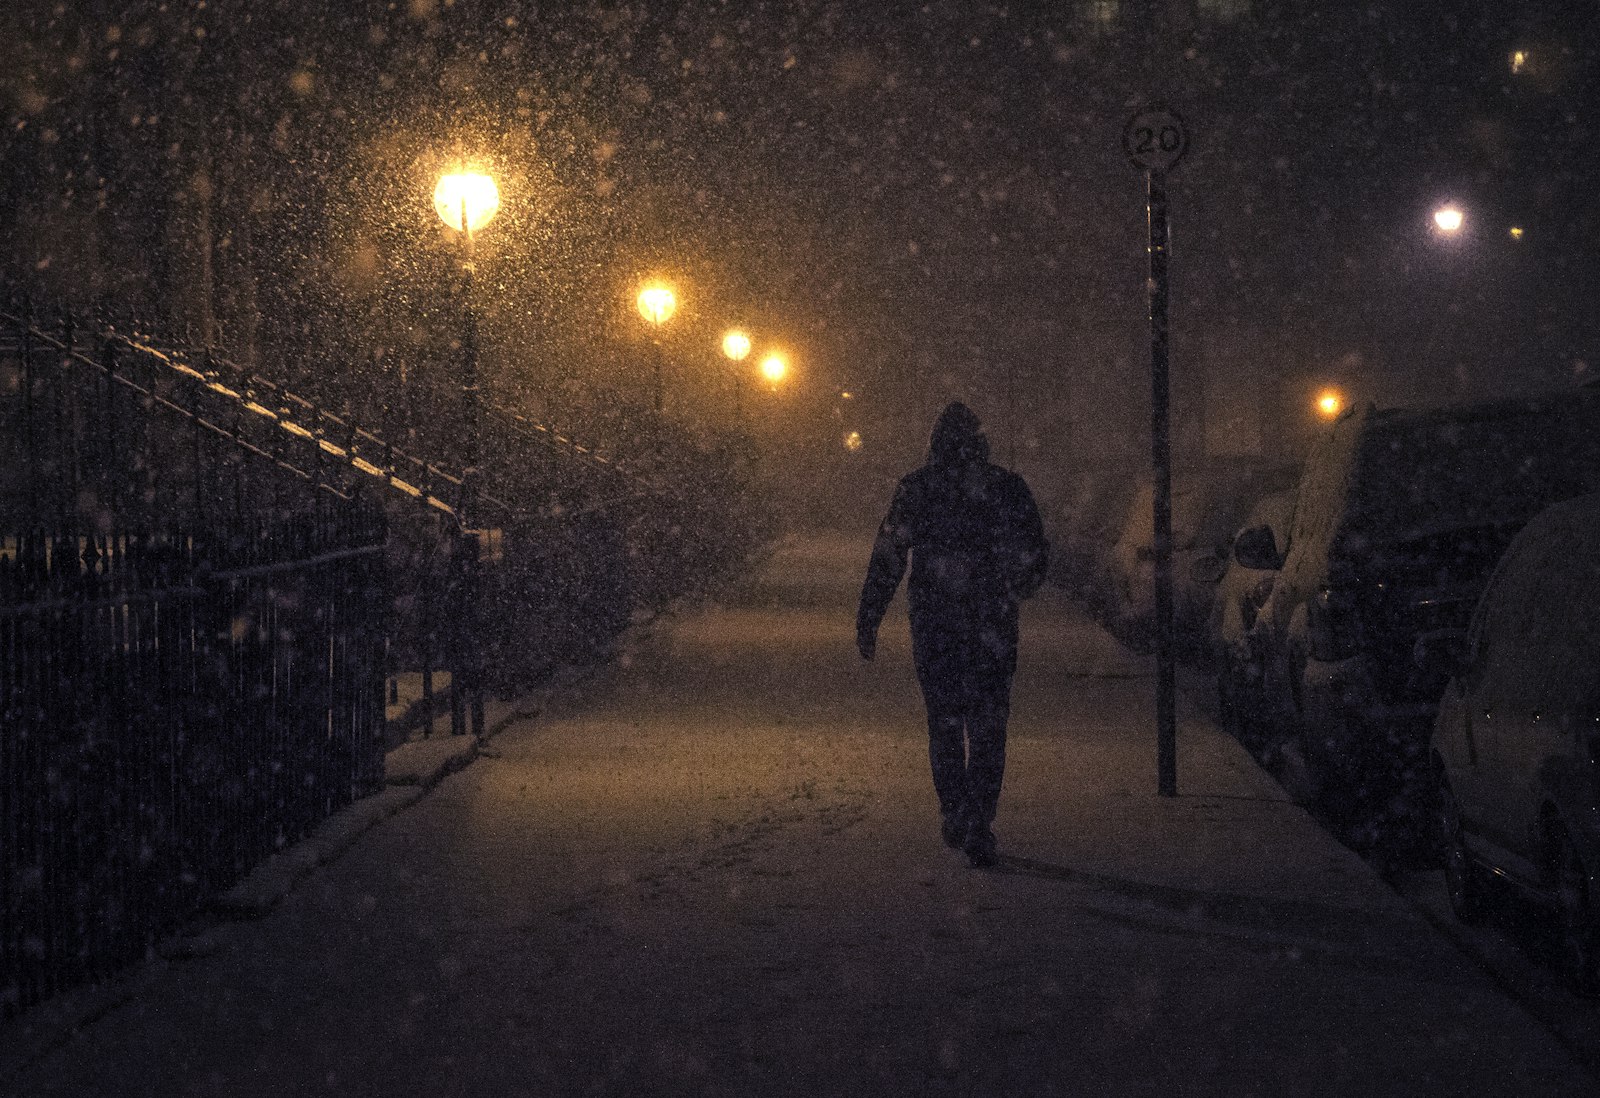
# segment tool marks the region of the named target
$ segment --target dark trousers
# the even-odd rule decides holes
[[[913,649],[919,679],[927,709],[931,769],[941,811],[948,819],[960,813],[989,826],[995,818],[1003,780],[1010,691],[1016,648],[1015,618],[1008,621],[952,627],[940,624],[913,623]]]

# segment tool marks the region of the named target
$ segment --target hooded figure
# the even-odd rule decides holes
[[[876,539],[858,609],[857,642],[862,659],[873,659],[878,628],[911,558],[908,604],[915,665],[927,709],[933,779],[943,819],[942,834],[946,845],[963,847],[974,866],[992,865],[995,855],[994,821],[1002,782],[1011,679],[1017,662],[1019,601],[1033,594],[1045,576],[1049,549],[1035,502],[1022,477],[988,462],[989,448],[976,415],[964,404],[955,401],[945,408],[934,425],[927,464],[901,479]]]

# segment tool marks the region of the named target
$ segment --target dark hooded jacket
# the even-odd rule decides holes
[[[858,634],[875,635],[905,571],[908,554],[912,560],[908,596],[912,634],[940,631],[954,634],[998,631],[1008,642],[1007,662],[1014,665],[1017,603],[1040,587],[1047,567],[1049,547],[1033,497],[1022,477],[989,462],[988,444],[975,413],[957,401],[946,408],[934,426],[927,463],[901,480],[877,536],[858,610]]]

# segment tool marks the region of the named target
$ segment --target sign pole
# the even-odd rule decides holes
[[[1147,172],[1147,200],[1149,276],[1148,293],[1151,352],[1151,376],[1155,629],[1158,794],[1167,797],[1176,796],[1176,751],[1175,706],[1176,674],[1173,629],[1170,409],[1170,381],[1168,337],[1169,259],[1169,232],[1164,170],[1152,169]]]
[[[1170,398],[1168,327],[1169,275],[1169,226],[1165,178],[1187,151],[1190,136],[1180,115],[1160,106],[1150,106],[1131,117],[1122,134],[1123,149],[1132,164],[1146,174],[1149,272],[1147,284],[1151,350],[1151,428],[1153,491],[1153,532],[1155,615],[1157,774],[1159,795],[1173,798],[1177,795],[1175,698],[1176,680],[1172,569]]]

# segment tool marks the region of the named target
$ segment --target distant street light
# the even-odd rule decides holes
[[[1339,390],[1332,388],[1325,388],[1316,396],[1315,407],[1318,415],[1327,420],[1332,420],[1338,417],[1345,407],[1345,398]]]
[[[724,334],[721,344],[722,353],[733,365],[735,422],[742,425],[742,413],[743,361],[749,356],[752,346],[749,336],[741,330],[733,329]]]
[[[678,304],[674,291],[667,285],[660,283],[650,283],[641,289],[636,300],[636,306],[640,314],[653,328],[656,334],[653,339],[655,346],[653,406],[657,416],[663,412],[664,396],[662,373],[664,353],[661,344],[659,334],[662,325],[676,313]]]
[[[864,442],[862,436],[859,431],[852,430],[844,435],[843,442],[844,448],[848,451],[853,453],[858,452],[863,448]]]
[[[1447,205],[1436,210],[1433,216],[1434,223],[1439,231],[1445,234],[1453,235],[1461,230],[1464,224],[1464,215],[1460,209],[1453,205]]]
[[[763,376],[774,387],[785,379],[789,370],[788,362],[782,354],[774,353],[767,356],[760,364],[760,370]]]

